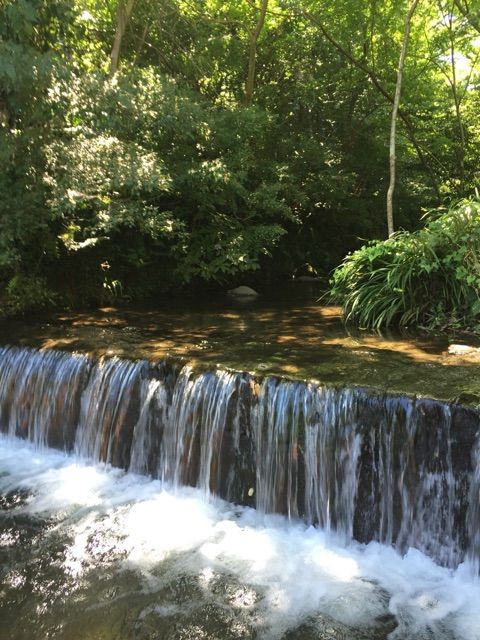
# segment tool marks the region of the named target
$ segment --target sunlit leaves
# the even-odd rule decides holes
[[[243,107],[249,36],[258,16],[259,2],[208,0],[137,0],[122,42],[120,72],[111,80],[107,73],[117,11],[117,0],[3,0],[0,6],[0,279],[5,283],[19,271],[71,289],[71,295],[95,300],[106,278],[101,265],[109,264],[108,281],[122,283],[113,290],[133,298],[197,278],[227,280],[239,272],[256,269],[268,259],[271,273],[289,274],[306,262],[327,271],[362,240],[384,236],[384,201],[387,171],[388,95],[393,93],[405,2],[366,0],[270,0],[258,47],[254,108]],[[472,193],[479,180],[480,134],[480,43],[473,25],[455,9],[449,30],[450,3],[423,1],[414,19],[401,108],[411,124],[401,123],[398,139],[398,225],[408,228],[422,225],[419,209],[441,199]],[[472,275],[459,251],[444,255],[442,265],[458,260],[454,276],[470,287]],[[436,247],[426,243],[418,265],[431,277],[439,265],[429,255]],[[460,109],[454,109],[453,88],[457,91]],[[385,88],[386,96],[379,92],[373,77]],[[390,290],[397,295],[402,283]]]
[[[80,135],[67,143],[53,143],[47,150],[50,175],[47,179],[51,193],[49,205],[56,215],[65,221],[68,229],[74,230],[82,239],[77,241],[72,233],[65,232],[59,236],[68,248],[77,250],[93,246],[95,240],[104,237],[121,227],[133,227],[155,238],[164,229],[165,221],[161,215],[157,221],[151,202],[169,190],[170,182],[163,163],[153,152],[147,152],[135,143],[124,143],[113,137]],[[83,226],[73,223],[77,218],[83,222]]]

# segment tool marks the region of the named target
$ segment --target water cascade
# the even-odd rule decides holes
[[[219,370],[199,371],[167,361],[155,363],[108,358],[95,361],[84,355],[6,347],[0,349],[0,428],[4,433],[34,441],[38,445],[59,448],[97,462],[106,462],[123,469],[161,479],[172,486],[191,485],[235,503],[254,506],[265,513],[281,513],[337,533],[345,540],[378,541],[395,546],[401,553],[414,546],[445,566],[454,567],[467,558],[478,573],[480,561],[480,414],[474,408],[422,398],[407,397],[363,389],[330,388],[317,384]]]

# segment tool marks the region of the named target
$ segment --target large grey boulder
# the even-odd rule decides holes
[[[228,293],[233,296],[242,297],[255,297],[259,295],[256,291],[251,288],[243,285],[231,290],[230,289]]]

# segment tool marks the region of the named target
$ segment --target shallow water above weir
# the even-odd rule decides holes
[[[345,328],[341,321],[339,308],[321,306],[317,301],[321,291],[312,283],[279,283],[254,299],[235,299],[222,292],[162,299],[156,308],[136,309],[106,307],[92,312],[57,314],[37,320],[0,323],[2,343],[87,352],[99,356],[106,354],[154,360],[170,357],[204,365],[218,364],[238,370],[318,380],[325,383],[369,386],[445,399],[461,398],[478,404],[480,396],[480,358],[479,354],[453,355],[448,354],[449,339],[445,335],[434,338],[421,333],[389,331],[381,335],[352,328]],[[463,336],[450,341],[477,345],[472,337]]]
[[[324,640],[477,640],[480,636],[478,609],[480,585],[462,565],[455,572],[438,566],[420,552],[411,549],[403,558],[392,549],[377,543],[344,545],[334,535],[281,516],[263,516],[254,510],[209,497],[198,489],[178,488],[102,465],[87,465],[83,460],[57,452],[33,449],[33,444],[0,436],[0,563],[2,640],[27,640],[41,637],[71,640],[189,639]]]

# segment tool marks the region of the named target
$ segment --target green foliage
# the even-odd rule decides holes
[[[268,256],[285,232],[284,223],[296,223],[296,217],[286,203],[286,188],[279,179],[280,167],[268,157],[274,122],[257,109],[212,107],[207,101],[150,70],[135,69],[119,73],[110,83],[99,73],[58,82],[55,98],[65,111],[68,127],[45,147],[46,170],[43,177],[47,208],[56,225],[58,250],[69,269],[69,287],[77,289],[77,296],[103,299],[106,293],[124,296],[129,299],[154,295],[156,291],[196,279],[224,281],[238,273],[259,269],[261,256]],[[75,278],[85,270],[85,259],[95,271],[88,279],[90,290]],[[108,283],[117,283],[105,285],[104,264],[108,264]]]
[[[354,322],[365,328],[380,328],[394,324],[405,325],[415,323],[430,328],[442,328],[477,327],[480,323],[480,202],[476,200],[465,200],[448,210],[433,211],[428,215],[426,227],[416,232],[399,232],[389,240],[372,242],[346,257],[341,266],[336,269],[331,280],[331,298],[342,304],[346,320]]]
[[[152,202],[168,192],[170,182],[163,163],[155,153],[148,152],[133,142],[121,142],[116,137],[81,133],[67,142],[55,141],[47,150],[49,175],[46,179],[50,190],[49,206],[53,214],[63,221],[65,231],[60,238],[68,250],[78,250],[94,244],[101,239],[107,239],[111,233],[123,227],[136,229],[155,238],[169,228],[170,220],[156,211]],[[81,241],[76,240],[76,233],[81,234]]]
[[[54,51],[53,46],[62,47],[62,41],[71,19],[70,3],[61,1],[51,2],[44,0],[18,0],[0,3],[0,194],[0,265],[2,280],[8,281],[9,277],[20,268],[25,273],[35,268],[45,253],[55,254],[55,235],[51,226],[53,215],[45,206],[45,186],[42,181],[45,169],[44,146],[52,134],[51,128],[55,114],[54,102],[49,94],[57,59],[61,56]]]
[[[258,41],[253,106],[245,108],[244,95],[250,35],[258,19],[258,6],[249,1],[136,0],[122,40],[119,72],[109,78],[109,59],[116,28],[118,0],[0,0],[0,281],[5,285],[20,273],[34,283],[24,298],[35,306],[33,291],[53,290],[64,303],[81,305],[116,299],[141,300],[202,279],[227,284],[262,269],[262,277],[288,276],[304,263],[323,273],[360,244],[358,240],[385,236],[384,207],[388,161],[387,136],[405,5],[391,1],[373,4],[370,0],[325,0],[321,6],[310,0],[272,0]],[[396,225],[409,229],[421,227],[418,211],[473,192],[479,177],[478,159],[480,155],[479,46],[469,21],[428,0],[415,13],[402,97],[402,117],[398,129],[398,180],[395,198]]]
[[[58,301],[58,296],[49,288],[45,279],[40,277],[28,276],[24,274],[19,274],[10,279],[6,287],[6,295],[1,314],[5,316],[21,314],[30,311],[38,311],[53,307]]]

